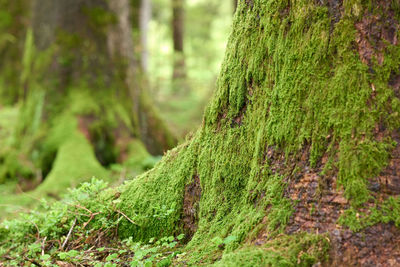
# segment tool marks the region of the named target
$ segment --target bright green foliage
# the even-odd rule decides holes
[[[40,204],[48,212],[44,213],[36,212],[35,211],[30,214],[25,214],[18,219],[11,221],[5,221],[2,226],[6,229],[9,229],[10,237],[17,242],[31,242],[28,237],[32,234],[37,234],[37,230],[35,224],[39,227],[39,234],[42,236],[47,236],[50,238],[56,238],[63,234],[67,233],[71,226],[74,218],[76,218],[78,223],[81,222],[86,222],[90,218],[85,210],[77,206],[85,207],[89,210],[93,210],[93,212],[104,212],[99,217],[108,215],[108,209],[110,208],[97,199],[99,193],[108,186],[105,182],[98,180],[92,180],[92,183],[85,183],[78,189],[70,190],[63,201],[56,202],[50,205],[49,206],[45,200]],[[99,220],[92,224],[93,230],[99,229],[106,220]],[[32,235],[31,238],[35,239],[35,235]],[[112,203],[109,204],[111,207]]]

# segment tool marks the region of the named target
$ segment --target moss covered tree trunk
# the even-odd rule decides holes
[[[215,95],[206,111],[203,124],[193,138],[170,152],[155,169],[122,188],[121,207],[128,215],[137,216],[138,226],[126,225],[124,233],[137,239],[145,239],[183,230],[192,238],[187,247],[194,262],[212,261],[222,252],[221,266],[243,266],[299,264],[310,265],[317,263],[340,266],[399,264],[400,177],[399,138],[400,116],[399,84],[400,51],[398,42],[400,7],[397,1],[270,1],[252,0],[239,3]],[[155,216],[165,206],[168,216],[160,218]]]
[[[235,12],[238,5],[238,0],[233,0],[233,8],[234,12]]]
[[[86,83],[91,94],[100,94],[105,91],[110,91],[110,96],[114,95],[116,97],[114,105],[126,104],[124,105],[132,110],[129,114],[134,135],[142,139],[151,153],[160,154],[174,144],[174,139],[155,112],[145,91],[146,79],[142,72],[139,62],[139,57],[135,55],[131,29],[132,21],[139,19],[132,16],[130,1],[109,1],[95,0],[87,1],[73,0],[63,1],[38,1],[34,2],[33,21],[33,28],[35,44],[40,50],[49,49],[52,45],[56,50],[51,67],[51,73],[60,85],[56,90],[58,94],[63,93],[63,89],[74,86],[79,83]],[[104,106],[104,109],[113,108]]]
[[[2,77],[6,78],[17,76],[16,83],[9,82],[5,92],[18,92],[9,95],[21,102],[18,117],[13,135],[5,148],[0,150],[0,160],[5,163],[0,166],[0,181],[18,179],[23,183],[28,180],[29,188],[22,186],[25,191],[45,180],[36,191],[53,195],[92,177],[107,178],[110,174],[102,167],[125,162],[135,153],[144,159],[150,157],[140,143],[144,145],[151,154],[160,155],[175,144],[176,140],[159,117],[147,92],[148,84],[140,64],[140,56],[136,54],[132,27],[139,27],[139,17],[133,14],[138,5],[135,1],[71,0],[38,0],[30,2],[18,1],[7,2],[11,8],[9,12],[18,13],[24,20],[16,16],[14,21],[10,22],[9,32],[23,39],[21,47],[13,47],[9,44],[4,49],[9,68],[1,67]],[[23,23],[33,26],[25,31],[18,28]],[[32,18],[28,17],[31,10]]]
[[[25,30],[29,24],[29,1],[25,0],[14,0],[16,1],[0,0],[1,17],[0,24],[0,55],[1,59],[0,66],[0,71],[2,74],[2,78],[0,81],[2,87],[0,92],[2,97],[2,103],[5,104],[15,103],[22,92],[22,90],[8,90],[6,89],[19,87],[20,83],[19,75],[23,66],[23,63],[20,56],[23,52],[25,35]]]

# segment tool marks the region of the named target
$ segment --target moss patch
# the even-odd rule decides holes
[[[58,150],[56,158],[51,171],[44,181],[36,190],[39,193],[43,194],[43,195],[51,193],[57,195],[62,192],[65,192],[67,188],[74,187],[83,182],[87,181],[93,177],[96,177],[104,179],[108,178],[108,173],[100,164],[96,159],[91,146],[82,134],[76,133],[63,143]]]
[[[315,235],[304,233],[291,236],[280,236],[264,245],[258,247],[250,246],[246,246],[235,251],[224,255],[220,261],[213,265],[214,266],[274,266],[311,266],[316,263],[323,262],[327,259],[326,254],[329,247],[329,239],[323,235]]]

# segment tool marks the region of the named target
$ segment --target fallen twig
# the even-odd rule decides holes
[[[32,221],[32,223],[35,227],[37,230],[37,239],[39,242],[40,238],[40,231],[36,223]]]
[[[61,247],[61,250],[64,250],[64,248],[68,241],[75,226],[77,220],[76,217],[68,233],[66,238]]]
[[[42,242],[41,250],[42,249],[41,255],[42,255],[43,257],[45,248],[45,244],[47,237],[47,236],[45,236]]]
[[[96,213],[91,213],[90,217],[88,221],[84,223],[83,228],[84,230],[86,227],[96,215],[100,214],[102,212],[98,212]]]
[[[82,209],[90,213],[90,215],[94,213],[92,212],[88,209],[85,207],[78,204],[76,204],[75,207]]]
[[[126,215],[122,212],[120,210],[116,210],[116,212],[117,212],[123,216],[130,222],[133,224],[138,225],[137,223],[136,223],[132,220]]]

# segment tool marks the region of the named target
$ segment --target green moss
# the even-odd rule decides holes
[[[18,105],[13,107],[4,107],[0,109],[0,163],[1,161],[0,170],[0,184],[8,180],[12,180],[16,177],[23,177],[30,178],[34,176],[35,169],[31,160],[32,159],[26,157],[23,152],[15,147],[16,139],[17,120],[19,116],[19,109]]]
[[[338,222],[353,231],[359,231],[367,227],[372,226],[378,223],[395,223],[396,227],[400,227],[400,197],[390,197],[381,204],[371,208],[366,211],[361,211],[355,208],[351,208],[345,211],[340,217]]]
[[[64,115],[55,119],[56,125],[50,128],[43,143],[35,150],[39,158],[37,160],[38,165],[43,167],[47,165],[51,172],[46,175],[43,182],[31,192],[12,196],[14,192],[4,193],[7,196],[4,203],[6,206],[1,213],[1,217],[10,217],[15,210],[19,210],[38,205],[37,199],[50,196],[57,197],[66,192],[68,188],[76,186],[83,182],[88,181],[93,177],[101,178],[106,180],[110,180],[110,173],[102,167],[96,158],[92,146],[86,138],[78,131],[76,119],[70,115]],[[17,176],[27,179],[36,174],[32,161],[24,164],[23,158],[17,154],[17,150],[6,151],[7,157],[1,170],[6,171],[7,176],[11,180],[15,181]]]
[[[108,173],[100,164],[97,160],[93,152],[93,149],[84,136],[79,133],[75,133],[74,136],[70,136],[68,140],[63,143],[58,149],[56,158],[51,171],[40,186],[36,190],[39,194],[44,195],[51,193],[57,195],[60,193],[65,192],[67,188],[75,187],[81,183],[89,180],[93,177],[104,179],[108,178]]]
[[[330,168],[338,169],[339,185],[345,189],[345,195],[356,207],[361,205],[371,197],[367,187],[367,179],[375,176],[386,166],[393,143],[390,137],[377,141],[374,134],[377,123],[381,123],[391,130],[400,126],[397,100],[388,84],[390,74],[399,68],[398,48],[390,46],[384,51],[389,55],[382,66],[374,65],[375,74],[368,72],[368,66],[362,63],[354,46],[356,31],[354,24],[359,17],[348,13],[332,28],[331,18],[327,7],[304,1],[292,4],[288,7],[286,2],[266,1],[254,1],[252,11],[247,11],[247,6],[243,1],[237,13],[215,95],[205,114],[204,125],[189,143],[181,147],[178,153],[174,151],[165,159],[151,171],[125,187],[121,196],[127,213],[144,215],[146,219],[142,221],[141,226],[125,231],[139,239],[177,231],[183,203],[184,185],[190,183],[194,175],[200,177],[202,193],[198,213],[198,230],[187,248],[197,260],[216,251],[206,241],[213,237],[238,236],[238,241],[228,246],[228,250],[235,249],[248,233],[266,217],[270,232],[277,227],[283,229],[291,213],[291,202],[283,197],[282,180],[264,160],[267,145],[285,151],[287,157],[302,151],[305,145],[310,145],[310,166],[316,166],[324,154],[330,156]],[[168,217],[161,220],[150,219],[158,204],[175,210]],[[373,104],[369,106],[373,92],[372,83],[375,89]],[[389,118],[396,115],[395,120]]]
[[[339,145],[339,178],[346,191],[346,195],[356,203],[363,203],[369,194],[366,187],[358,185],[371,175],[376,175],[386,164],[389,152],[392,147],[390,139],[376,143],[372,134],[377,121],[387,125],[393,125],[394,120],[389,120],[386,114],[397,114],[388,109],[387,103],[398,101],[393,96],[393,90],[387,86],[390,73],[398,68],[399,60],[385,61],[385,67],[375,66],[380,75],[372,75],[368,73],[368,67],[361,62],[353,46],[356,31],[354,27],[355,17],[347,14],[338,22],[330,36],[331,19],[327,8],[308,3],[291,5],[289,13],[284,18],[280,15],[287,5],[262,4],[255,1],[253,9],[258,11],[247,14],[246,20],[235,26],[219,81],[219,88],[213,102],[208,108],[205,120],[210,124],[215,123],[222,112],[228,112],[228,120],[238,115],[246,101],[263,101],[264,112],[269,111],[265,120],[267,141],[269,145],[276,145],[285,149],[288,154],[297,152],[306,144],[311,144],[310,164],[315,165],[326,150],[330,143]],[[249,90],[258,86],[266,91],[264,98],[256,98],[249,96]],[[372,107],[366,105],[372,94],[371,84],[374,84],[377,91],[377,104]],[[393,50],[388,54],[395,55],[393,48],[387,48]],[[399,119],[394,123],[399,125]]]
[[[139,176],[122,187],[121,202],[119,208],[134,218],[138,225],[121,225],[120,230],[121,235],[125,237],[131,236],[136,240],[145,240],[159,236],[166,236],[173,232],[177,232],[181,228],[175,223],[180,219],[183,196],[182,194],[185,184],[185,179],[178,179],[178,177],[193,177],[193,170],[185,168],[176,162],[177,150],[182,150],[182,146],[180,149],[174,149],[165,155],[163,161],[157,164],[155,168],[144,174]],[[188,153],[181,152],[179,158],[186,161],[186,168],[193,164],[193,157]],[[180,171],[182,175],[178,176],[174,179],[171,175],[176,175],[176,173],[168,171],[167,164],[178,172]]]
[[[302,233],[290,236],[281,236],[261,246],[245,246],[234,252],[225,254],[220,261],[212,266],[285,266],[311,266],[319,262],[323,262],[327,259],[326,256],[329,246],[329,239],[323,235],[314,235],[305,233]]]
[[[139,226],[126,225],[129,228],[120,227],[123,236],[129,235],[138,240],[144,240],[157,236],[167,235],[180,231],[182,226],[178,224],[183,206],[183,195],[185,184],[191,183],[193,175],[198,175],[201,181],[202,195],[197,212],[199,218],[198,229],[187,249],[194,249],[192,260],[199,260],[205,256],[214,254],[217,247],[209,246],[207,241],[217,236],[224,238],[230,235],[234,236],[238,239],[226,247],[228,251],[235,249],[240,242],[244,240],[249,232],[267,215],[267,228],[271,233],[278,233],[283,230],[293,210],[291,202],[282,196],[285,186],[281,176],[273,174],[265,167],[264,171],[259,172],[258,164],[259,158],[253,157],[247,147],[234,140],[241,140],[244,129],[231,129],[223,134],[215,134],[212,139],[208,139],[204,132],[200,131],[191,142],[183,145],[167,154],[163,160],[151,171],[135,179],[129,184],[122,188],[121,203],[120,208],[135,218]],[[237,157],[242,157],[238,162],[221,156],[223,147],[228,142],[231,152]],[[253,171],[249,165],[249,159],[253,164]]]
[[[18,205],[20,204],[16,199],[17,184],[16,181],[8,181],[0,184],[0,193],[1,191],[0,198],[0,219],[3,219],[3,215],[7,213],[8,214],[17,215],[18,212],[25,211]]]

